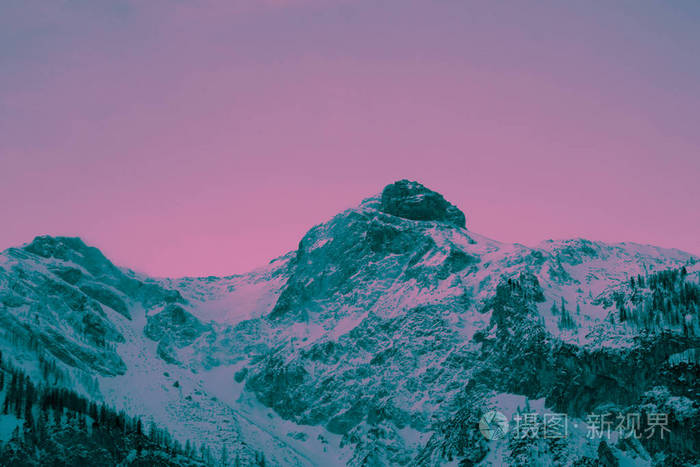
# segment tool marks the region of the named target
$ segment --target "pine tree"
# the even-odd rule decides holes
[[[552,314],[552,315],[556,316],[558,313],[558,308],[555,303],[552,303],[550,310]]]
[[[57,407],[53,409],[54,425],[58,427],[59,426],[61,426],[62,422],[62,409]]]
[[[12,375],[12,381],[5,389],[5,407],[14,414],[20,412],[24,421],[14,432],[11,441],[0,447],[0,465],[75,465],[72,449],[67,449],[50,441],[58,433],[65,439],[75,440],[76,447],[81,447],[81,443],[89,437],[94,445],[103,465],[124,465],[125,456],[130,452],[142,453],[144,449],[161,456],[171,452],[171,437],[164,431],[153,427],[153,441],[142,435],[143,425],[140,419],[115,410],[103,404],[98,410],[97,404],[68,389],[51,387],[36,387],[27,375],[20,370],[12,368],[7,372],[6,365],[0,364],[0,373],[6,372]],[[214,466],[210,450],[203,446],[202,453],[207,463]],[[142,459],[136,458],[137,465],[150,465],[149,457]],[[88,429],[88,415],[95,423]],[[195,457],[193,450],[190,461]],[[191,461],[182,463],[190,466]],[[102,419],[104,423],[100,424],[98,419]]]
[[[228,454],[226,446],[225,445],[222,447],[220,463],[222,467],[228,467],[229,462],[228,459]]]

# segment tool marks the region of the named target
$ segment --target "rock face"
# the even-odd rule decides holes
[[[126,340],[113,313],[131,321],[131,310],[137,307],[163,306],[182,300],[177,290],[167,289],[148,279],[142,280],[114,265],[96,248],[87,246],[80,238],[40,236],[22,248],[12,248],[4,252],[0,267],[0,327],[5,331],[0,337],[11,341],[15,349],[21,348],[46,361],[53,359],[69,367],[105,376],[123,375],[128,367],[114,347]]]
[[[169,339],[178,347],[183,347],[192,344],[201,334],[209,329],[209,328],[193,315],[184,310],[181,306],[174,304],[169,304],[162,311],[147,317],[147,324],[144,330],[145,335],[155,341],[160,341],[165,338]]]
[[[381,211],[396,216],[413,220],[445,222],[463,228],[467,225],[464,213],[455,206],[445,200],[442,195],[427,188],[418,182],[406,180],[400,180],[384,188],[381,198]]]
[[[166,362],[172,364],[180,364],[177,354],[177,349],[190,345],[205,332],[210,331],[211,327],[204,324],[181,306],[176,304],[168,304],[158,313],[147,316],[147,323],[144,329],[144,334],[149,338],[158,342],[158,354]]]
[[[342,212],[326,223],[312,228],[302,239],[289,269],[290,276],[271,314],[271,318],[293,315],[302,320],[329,306],[340,306],[348,310],[365,311],[391,288],[398,288],[414,281],[427,288],[434,287],[455,273],[476,267],[479,258],[464,251],[459,245],[474,242],[465,231],[455,228],[459,217],[464,227],[464,216],[457,208],[447,203],[441,195],[413,182],[402,181],[386,187],[380,201],[376,198],[367,199],[360,207]],[[394,213],[386,212],[386,204],[394,208]]]

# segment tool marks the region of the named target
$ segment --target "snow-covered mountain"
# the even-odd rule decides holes
[[[98,251],[76,238],[44,237],[0,253],[0,348],[5,359],[26,372],[35,383],[62,386],[164,427],[177,439],[207,444],[222,464],[323,465],[665,465],[697,462],[700,429],[698,371],[700,288],[698,258],[682,251],[628,243],[608,244],[581,239],[546,241],[534,247],[497,242],[467,230],[464,212],[421,184],[402,180],[312,229],[301,239],[298,249],[248,274],[225,277],[154,279],[115,266]],[[567,414],[570,425],[568,439],[521,438],[513,431],[503,439],[488,441],[478,430],[479,417],[491,407],[511,418],[526,411]],[[591,414],[616,413],[669,413],[667,438],[590,437]]]

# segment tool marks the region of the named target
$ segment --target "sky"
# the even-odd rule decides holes
[[[0,250],[22,244],[41,234],[78,236],[104,251],[116,264],[158,276],[219,275],[245,272],[293,249],[309,228],[381,191],[385,185],[402,178],[419,180],[465,211],[468,229],[498,240],[533,245],[544,239],[579,237],[612,242],[631,241],[678,248],[700,255],[700,3],[693,1],[541,2],[372,0],[148,1],[62,1],[4,0],[0,5]]]

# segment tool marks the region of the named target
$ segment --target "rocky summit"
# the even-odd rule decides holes
[[[461,210],[444,199],[441,194],[427,188],[418,182],[405,180],[401,180],[385,187],[381,196],[381,210],[386,213],[407,219],[429,221],[439,221],[448,223],[458,227],[466,228],[466,219],[464,214]]]
[[[116,266],[98,250],[75,238],[43,237],[0,253],[0,401],[4,401],[0,424],[0,465],[429,466],[539,466],[696,465],[700,460],[699,348],[700,268],[697,257],[681,251],[631,243],[609,244],[582,239],[548,240],[534,246],[503,243],[465,229],[465,215],[441,195],[417,182],[402,180],[387,186],[382,192],[308,230],[297,249],[252,272],[222,277],[156,279]],[[500,412],[511,427],[494,438],[480,432],[480,418],[493,410]],[[555,415],[566,420],[566,433],[547,437],[541,421]],[[533,423],[523,432],[522,419]]]

